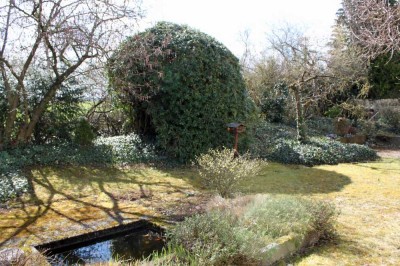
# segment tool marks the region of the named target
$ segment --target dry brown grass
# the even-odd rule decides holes
[[[249,193],[255,192],[259,193],[296,194],[304,195],[311,198],[328,200],[336,204],[341,213],[338,218],[337,231],[340,237],[337,241],[313,250],[308,254],[291,262],[297,265],[400,265],[400,159],[387,158],[377,162],[354,164],[342,164],[334,166],[322,166],[310,168],[294,166],[284,166],[271,163],[264,173],[254,179],[251,183],[247,185],[245,191]]]
[[[400,265],[400,159],[386,159],[380,162],[352,165],[342,165],[338,167],[331,167],[325,166],[324,169],[330,169],[350,177],[352,182],[341,191],[324,195],[314,195],[318,198],[326,198],[334,201],[341,211],[338,228],[340,239],[334,244],[319,249],[315,252],[298,261],[298,265]]]
[[[128,169],[80,167],[52,168],[48,167],[32,169],[29,173],[35,190],[24,198],[8,204],[9,209],[0,209],[0,248],[43,243],[135,221],[139,219],[145,218],[157,223],[166,224],[177,216],[186,214],[186,212],[199,211],[199,206],[206,196],[199,194],[193,183],[195,173],[189,169],[182,169],[166,170],[153,168],[146,166],[135,166]]]
[[[143,216],[159,222],[164,222],[175,215],[184,214],[201,210],[201,205],[209,196],[201,196],[198,189],[198,178],[195,172],[189,169],[157,169],[146,166],[138,166],[127,169],[75,167],[63,168],[40,168],[30,171],[35,190],[31,197],[14,203],[11,209],[0,209],[0,243],[1,247],[40,243],[136,220]],[[340,238],[335,242],[317,248],[291,262],[297,265],[400,265],[400,158],[387,158],[377,162],[314,167],[288,166],[270,163],[261,174],[242,184],[242,192],[246,194],[262,193],[271,194],[293,194],[334,202],[340,211],[337,229]]]

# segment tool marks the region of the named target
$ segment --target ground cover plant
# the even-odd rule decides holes
[[[100,137],[94,140],[93,144],[84,146],[72,143],[68,143],[35,145],[18,148],[0,152],[0,202],[5,201],[13,197],[18,196],[29,190],[29,183],[23,171],[26,167],[40,166],[71,165],[118,165],[134,163],[140,163],[158,160],[153,146],[144,142],[135,133],[130,135],[113,137]]]
[[[300,142],[295,139],[295,129],[286,125],[263,122],[254,129],[254,141],[251,146],[250,150],[253,156],[287,164],[296,164],[309,166],[327,164],[335,164],[347,162],[355,162],[373,160],[377,159],[376,152],[368,147],[363,145],[353,144],[345,144],[324,136],[312,137],[306,142]]]

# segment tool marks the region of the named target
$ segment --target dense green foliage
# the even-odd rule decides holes
[[[152,144],[144,143],[139,136],[135,134],[131,134],[124,136],[107,137],[103,137],[97,138],[94,142],[94,147],[100,147],[105,146],[110,148],[111,156],[112,156],[111,163],[114,164],[121,164],[132,163],[145,162],[159,159]]]
[[[311,231],[316,232],[322,237],[330,237],[334,231],[333,226],[336,215],[335,209],[332,205],[322,202],[316,202],[290,196],[279,196],[274,197],[259,195],[250,199],[246,198],[219,202],[210,212],[188,218],[170,231],[170,245],[177,250],[184,248],[187,252],[178,252],[172,255],[179,257],[174,261],[184,264],[189,262],[198,265],[259,265],[263,257],[263,250],[273,241],[280,237],[287,235],[305,235]]]
[[[286,126],[266,123],[258,125],[255,131],[255,141],[252,145],[251,152],[254,156],[267,159],[278,162],[290,164],[298,164],[310,166],[325,164],[335,164],[349,162],[355,162],[373,160],[377,158],[376,152],[366,146],[355,144],[346,144],[324,137],[312,137],[307,143],[301,143],[295,140],[295,134],[294,129]]]
[[[41,144],[60,141],[68,141],[72,140],[75,126],[82,112],[80,104],[82,100],[84,89],[75,79],[69,79],[62,84],[60,89],[53,99],[44,113],[43,113],[35,127],[32,141],[36,144]],[[38,74],[33,76],[27,88],[31,96],[29,100],[29,105],[32,106],[40,102],[48,90],[51,83],[51,78]]]
[[[205,186],[211,189],[216,190],[218,194],[225,198],[231,196],[235,190],[238,183],[246,178],[250,178],[255,175],[256,175],[260,168],[262,162],[258,160],[251,160],[248,153],[234,158],[234,150],[226,148],[219,150],[211,150],[207,153],[201,155],[196,158],[196,163],[199,169],[200,176],[202,177],[202,181]]]
[[[267,121],[279,123],[284,121],[285,116],[288,112],[287,110],[289,106],[289,90],[287,86],[283,83],[276,83],[272,90],[268,90],[264,92],[263,97],[261,100],[261,110],[265,117]]]
[[[74,77],[65,81],[60,87],[59,91],[50,102],[48,106],[40,117],[34,128],[31,142],[35,144],[41,144],[62,141],[68,141],[72,140],[73,132],[77,121],[81,114],[81,104],[83,93],[85,88],[79,84]],[[26,93],[27,109],[29,113],[33,112],[33,106],[38,105],[48,91],[52,80],[50,76],[35,71],[30,74],[25,87]],[[3,82],[0,77],[0,140],[4,129],[7,110],[7,106],[6,95]],[[26,123],[23,111],[18,108],[15,127],[12,131],[13,139],[18,133],[18,128]],[[4,143],[6,147],[11,143]]]
[[[227,48],[208,35],[185,26],[162,22],[142,33],[130,38],[124,42],[109,63],[109,76],[114,89],[118,92],[125,103],[129,103],[134,111],[137,132],[145,134],[155,133],[158,145],[170,154],[183,161],[190,159],[213,148],[231,143],[231,139],[226,131],[226,123],[233,122],[245,122],[249,113],[253,110],[254,106],[247,95],[238,60]],[[148,55],[147,60],[135,60],[135,54],[128,53],[132,47],[141,47],[140,43],[144,46]]]
[[[77,124],[74,130],[74,142],[82,146],[84,146],[91,145],[93,140],[96,136],[91,126],[88,121],[83,117],[81,117],[77,122]]]
[[[388,55],[380,56],[372,61],[368,73],[370,82],[372,87],[369,93],[369,97],[377,99],[390,98],[400,98],[400,84],[399,80],[400,66],[400,53],[397,53],[393,55]]]
[[[34,145],[23,148],[13,149],[0,152],[0,201],[5,201],[10,198],[20,194],[28,189],[28,183],[23,174],[22,170],[28,167],[40,165],[105,165],[124,164],[144,162],[158,159],[152,146],[142,142],[140,138],[134,134],[131,135],[96,139],[92,145],[82,147],[81,145],[66,143],[55,145],[46,144],[42,145]]]

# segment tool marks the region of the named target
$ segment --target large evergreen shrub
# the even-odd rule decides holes
[[[400,63],[400,53],[395,53],[391,54],[383,55],[379,56],[372,61],[368,70],[368,77],[372,87],[369,92],[369,98],[377,99],[400,98],[400,85],[399,81]]]
[[[109,77],[114,90],[119,94],[124,103],[130,105],[135,121],[135,129],[137,133],[156,136],[157,143],[171,155],[183,161],[193,158],[197,155],[205,152],[209,149],[224,145],[231,144],[232,140],[226,131],[225,124],[233,121],[244,122],[255,106],[247,95],[238,60],[226,47],[208,35],[188,27],[160,21],[156,26],[126,40],[120,47],[109,62]]]

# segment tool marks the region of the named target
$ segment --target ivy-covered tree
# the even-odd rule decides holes
[[[231,144],[231,140],[226,130],[226,123],[237,121],[245,122],[249,115],[254,110],[254,106],[247,94],[241,73],[238,59],[223,45],[211,37],[190,27],[165,22],[161,22],[153,27],[126,40],[120,47],[109,62],[109,75],[112,88],[117,92],[124,103],[129,106],[132,113],[136,132],[146,135],[154,135],[159,145],[168,153],[183,161],[189,160],[211,148]]]

